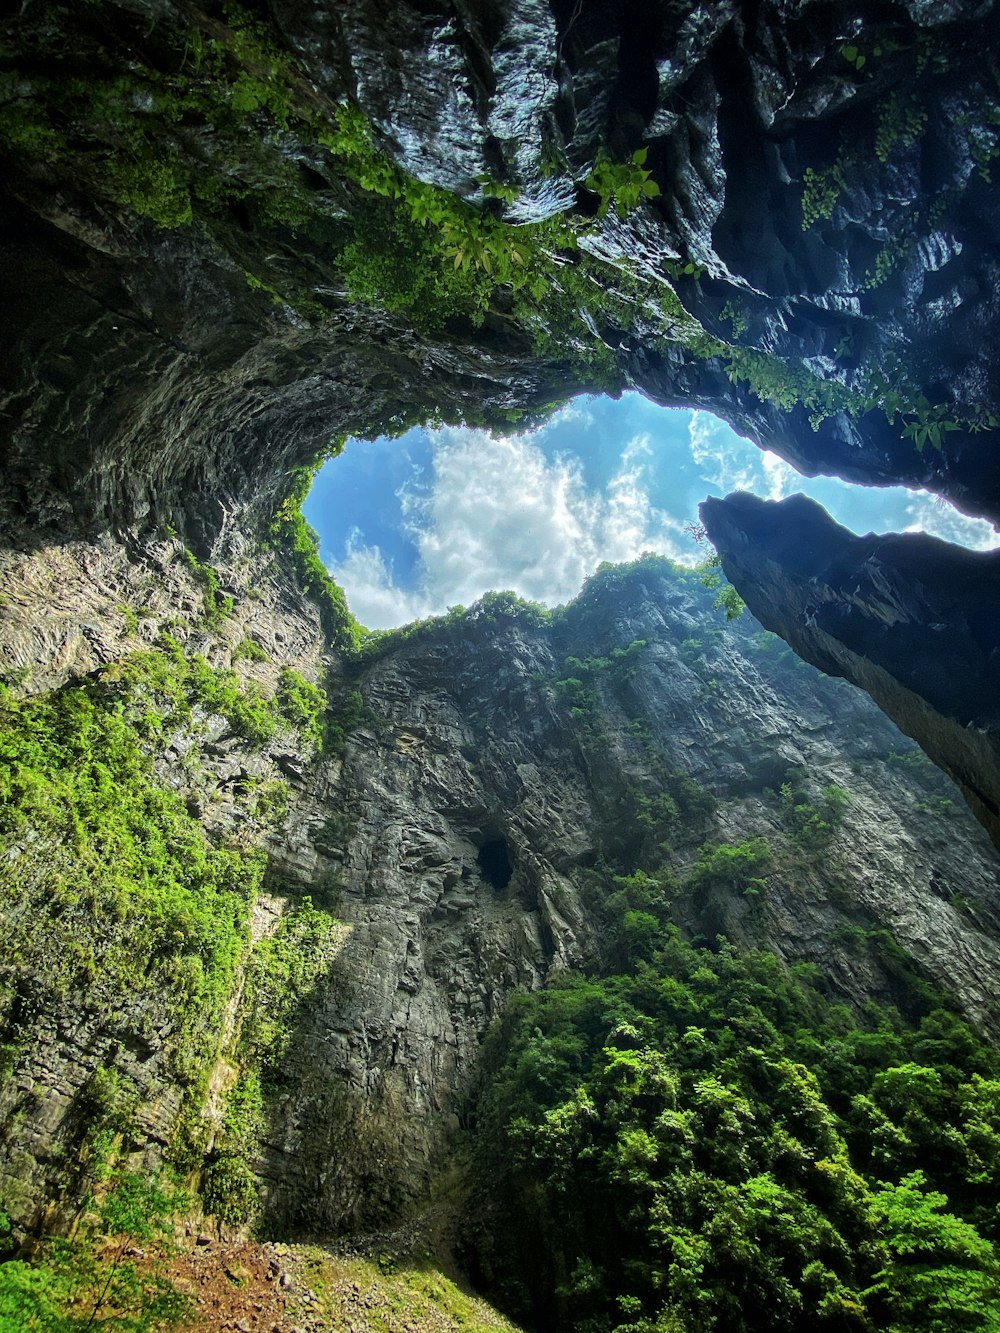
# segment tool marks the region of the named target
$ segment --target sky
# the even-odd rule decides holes
[[[706,557],[685,527],[697,521],[697,504],[708,495],[721,496],[740,488],[774,500],[802,490],[823,505],[836,520],[856,533],[921,530],[980,550],[1000,545],[1000,537],[987,522],[967,518],[936,496],[902,488],[863,488],[831,478],[805,479],[775,455],[757,448],[708,412],[660,408],[634,392],[618,399],[579,397],[560,409],[542,427],[502,438],[473,428],[413,429],[397,440],[349,440],[343,454],[322,466],[302,510],[319,535],[321,559],[345,592],[353,613],[368,629],[387,628],[473,602],[487,590],[509,589],[550,606],[570,600],[601,561],[626,561],[652,550],[691,565]]]

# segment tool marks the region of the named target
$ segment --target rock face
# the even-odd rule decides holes
[[[286,666],[360,692],[368,721],[352,714],[345,754],[315,757],[290,723],[254,747],[207,705],[161,735],[155,709],[142,733],[153,772],[224,851],[264,844],[272,878],[234,949],[208,1063],[184,1072],[209,1109],[185,1168],[232,1185],[261,1170],[272,1225],[314,1230],[374,1225],[420,1197],[455,1127],[482,1031],[512,990],[598,960],[605,942],[595,876],[662,858],[681,877],[705,844],[765,837],[774,847],[762,888],[677,902],[683,925],[818,963],[845,998],[897,996],[884,931],[983,1028],[997,1024],[996,858],[976,827],[864,699],[777,660],[748,630],[707,623],[703,592],[651,570],[596,585],[554,626],[497,602],[349,669],[331,652],[287,565],[260,542],[297,469],[343,432],[370,434],[434,417],[509,423],[579,389],[637,387],[659,403],[707,406],[805,471],[930,487],[968,512],[998,518],[998,271],[996,14],[989,3],[916,0],[891,10],[854,0],[821,0],[801,16],[782,4],[568,3],[256,3],[243,12],[157,0],[39,1],[2,20],[0,291],[11,350],[0,366],[6,677],[26,696],[85,678],[98,699],[131,650],[170,633],[204,656],[199,689],[226,667],[272,695]],[[705,514],[735,581],[762,618],[826,667],[859,680],[951,771],[995,832],[995,562],[955,556],[935,543],[849,544],[801,505],[792,564],[781,526],[749,536],[755,511],[732,501]],[[128,1083],[136,1100],[125,1151],[148,1165],[176,1148],[178,1112],[171,1021],[154,984],[163,961],[136,932],[136,996],[75,980],[35,1003],[30,959],[12,958],[4,975],[4,1180],[28,1182],[7,1204],[23,1222],[64,1187],[90,1099]],[[213,611],[180,542],[216,562],[237,611]],[[321,936],[306,977],[281,932],[291,920]],[[276,976],[284,976],[279,1070],[264,1064]],[[243,1074],[256,1078],[260,1123],[225,1112]],[[288,813],[257,820],[252,792],[286,782]],[[37,875],[39,935],[66,915]],[[8,876],[38,841],[32,825],[3,865]],[[350,934],[330,929],[329,894]]]
[[[35,952],[19,944],[2,971],[3,1033],[9,1074],[0,1087],[3,1140],[0,1180],[6,1209],[23,1224],[41,1221],[45,1203],[69,1209],[93,1151],[88,1129],[117,1125],[128,1161],[149,1168],[166,1157],[185,1166],[209,1209],[227,1203],[212,1183],[236,1161],[261,1182],[265,1227],[290,1236],[380,1228],[425,1202],[452,1163],[483,1034],[516,989],[546,986],[569,969],[602,965],[609,951],[602,901],[611,875],[650,868],[683,884],[703,849],[764,839],[767,861],[750,893],[738,885],[678,895],[676,917],[690,935],[724,933],[739,947],[761,945],[819,967],[832,994],[856,1006],[872,999],[906,1004],[905,968],[947,990],[978,1028],[997,1033],[1000,1015],[992,979],[1000,968],[1000,886],[996,854],[949,784],[858,690],[822,677],[749,620],[728,625],[697,578],[655,559],[597,575],[575,604],[553,619],[503,596],[417,633],[328,681],[332,702],[359,693],[343,755],[315,756],[287,729],[254,744],[202,709],[151,743],[156,780],[177,791],[220,847],[264,846],[269,864],[226,995],[195,1018],[201,1060],[179,1077],[179,1034],[191,1023],[161,952],[119,919],[110,932],[129,947],[133,980],[93,982],[86,971],[52,991],[30,972]],[[190,574],[168,543],[147,550],[171,593],[140,622],[152,638],[167,622],[188,647],[270,690],[283,653],[311,678],[325,657],[314,613],[262,556],[246,571],[219,569],[235,603],[223,623],[206,629]],[[64,579],[72,551],[62,548],[22,564],[22,617],[43,633],[8,632],[38,680],[61,680],[67,646],[44,616],[47,558]],[[87,566],[96,634],[77,645],[98,692],[135,645],[115,639],[122,558],[109,546]],[[32,899],[37,941],[57,940],[66,903],[40,886]],[[259,793],[281,781],[287,807],[265,819]],[[269,660],[246,660],[236,649],[252,637]],[[247,1121],[248,1088],[264,1089],[256,1117]],[[25,602],[36,587],[37,615]]]
[[[484,12],[450,4],[256,4],[243,21],[170,3],[105,3],[87,10],[50,1],[7,21],[6,79],[15,93],[4,105],[3,296],[13,351],[2,371],[8,516],[63,531],[168,519],[199,544],[272,509],[285,468],[313,457],[334,430],[384,429],[398,419],[527,408],[595,382],[591,358],[567,355],[576,340],[602,352],[605,384],[637,386],[658,402],[707,405],[801,468],[879,485],[899,480],[940,491],[968,512],[996,516],[998,450],[975,432],[994,429],[998,404],[996,155],[1000,117],[995,84],[996,14],[983,0],[876,11],[860,1],[814,4],[804,25],[779,6],[497,2]],[[600,211],[591,172],[601,149],[622,165],[641,147],[660,194],[636,204],[626,192],[581,234],[582,253],[624,262],[646,301],[628,300],[629,319],[606,303],[546,352],[498,287],[481,330],[459,315],[432,338],[345,295],[343,252],[355,235],[372,240],[373,180],[328,147],[345,97],[371,117],[380,150],[416,177],[483,206],[483,180],[501,182],[511,223]],[[684,307],[717,342],[697,344],[649,317],[671,274]]]
[[[764,837],[774,853],[759,897],[734,892],[678,902],[679,917],[692,933],[723,931],[739,946],[766,945],[790,961],[816,962],[836,994],[854,1002],[894,995],[890,964],[869,941],[886,929],[924,974],[956,995],[969,1016],[993,1032],[1000,1018],[989,979],[1000,962],[998,862],[987,841],[932,768],[859,693],[814,673],[753,624],[727,626],[697,582],[639,565],[628,577],[598,579],[556,628],[517,615],[492,622],[485,613],[405,644],[357,679],[374,722],[354,733],[337,786],[326,798],[352,825],[338,858],[343,892],[336,911],[352,928],[321,999],[311,1005],[294,1037],[287,1073],[295,1088],[273,1106],[263,1167],[271,1226],[290,1232],[326,1232],[378,1225],[421,1197],[450,1147],[481,1037],[514,988],[544,986],[568,968],[598,965],[607,946],[592,866],[607,856],[629,871],[644,863],[651,836],[642,812],[684,778],[715,812],[691,810],[670,827],[669,865],[682,876],[701,846]],[[820,849],[797,841],[795,803],[816,801],[831,783],[851,794],[842,821]],[[600,673],[588,708],[570,712],[564,680],[587,658],[608,660],[638,641],[627,667]]]
[[[797,495],[777,504],[746,495],[733,495],[722,501],[706,500],[700,509],[707,531],[721,553],[727,574],[743,589],[753,613],[815,666],[859,684],[956,782],[996,843],[1000,844],[1000,719],[997,702],[1000,685],[1000,560],[995,553],[976,553],[952,547],[924,534],[856,537],[834,523],[817,504]]]

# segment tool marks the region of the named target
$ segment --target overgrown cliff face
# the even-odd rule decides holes
[[[178,529],[203,557],[261,533],[286,491],[289,470],[320,457],[341,432],[372,433],[431,418],[507,424],[575,391],[637,387],[657,402],[709,407],[807,473],[826,472],[864,483],[928,486],[970,513],[997,517],[997,207],[993,163],[1000,147],[996,14],[989,4],[906,5],[890,12],[853,2],[811,5],[807,21],[776,7],[561,4],[292,6],[276,0],[242,9],[108,1],[82,8],[49,0],[5,21],[0,116],[4,304],[11,350],[2,369],[4,526],[20,548],[132,526]]]
[[[555,626],[500,602],[414,639],[364,671],[356,683],[373,718],[352,737],[333,801],[343,822],[338,913],[352,928],[326,995],[298,1029],[288,1067],[297,1091],[277,1105],[264,1164],[272,1220],[284,1227],[319,1231],[374,1224],[423,1192],[442,1144],[448,1143],[483,1033],[515,987],[538,988],[572,969],[614,962],[612,920],[605,905],[614,874],[665,873],[674,879],[674,917],[694,934],[722,932],[740,948],[762,944],[787,960],[817,963],[832,993],[853,1005],[906,992],[886,940],[990,1032],[999,1019],[990,978],[999,962],[997,862],[988,842],[933,769],[858,692],[820,677],[753,624],[728,626],[696,579],[641,564],[631,572],[599,574]],[[694,873],[710,848],[751,844],[764,839],[756,865],[732,876]]]
[[[314,456],[334,431],[388,428],[398,417],[505,415],[584,386],[634,384],[659,401],[707,404],[802,468],[880,484],[899,479],[941,491],[969,512],[995,514],[997,451],[975,433],[996,429],[996,195],[990,165],[999,147],[995,17],[989,4],[912,5],[887,13],[862,4],[818,4],[801,20],[776,7],[497,3],[481,11],[450,4],[193,6],[108,1],[97,6],[34,4],[5,29],[5,303],[16,354],[4,367],[7,496],[13,508],[62,530],[168,518],[204,544],[250,509],[267,515],[283,468]],[[362,133],[346,98],[371,119],[375,140]]]
[[[654,562],[600,575],[556,617],[504,598],[361,649],[318,576],[316,552],[269,530],[297,470],[344,432],[372,433],[424,419],[517,422],[577,389],[639,388],[659,402],[708,406],[806,471],[930,486],[969,512],[997,516],[997,217],[991,164],[1000,150],[995,15],[988,5],[695,6],[582,4],[221,6],[105,0],[85,7],[39,2],[2,23],[3,295],[14,352],[1,367],[4,552],[0,796],[4,908],[2,1208],[22,1227],[63,1226],[96,1180],[172,1167],[222,1225],[322,1235],[379,1226],[444,1195],[485,1036],[517,991],[538,992],[576,971],[643,970],[669,923],[724,957],[719,937],[817,967],[823,1001],[896,1003],[905,1027],[933,983],[984,1034],[996,1036],[999,958],[996,854],[943,780],[857,692],[822,679],[749,625],[726,625],[699,582]],[[833,579],[805,559],[826,529],[810,516],[795,533],[796,567],[748,544],[729,501],[711,531],[760,620],[896,710],[893,662],[906,659],[918,737],[991,818],[992,710],[952,708],[940,691],[991,649],[973,612],[992,606],[992,562],[963,561],[957,622],[938,609],[955,560],[932,545],[889,578],[877,550],[847,551]]]
[[[148,905],[100,869],[52,872],[65,801],[84,800],[104,741],[83,739],[75,686],[54,697],[58,720],[47,723],[78,786],[42,802],[23,784],[24,747],[11,749],[15,819],[6,836],[10,927],[28,910],[37,924],[7,961],[6,1207],[28,1219],[44,1196],[72,1198],[94,1155],[116,1135],[127,1160],[155,1163],[164,1153],[200,1179],[206,1206],[235,1222],[251,1219],[260,1175],[266,1226],[288,1234],[332,1233],[381,1224],[424,1199],[453,1143],[482,1038],[515,989],[537,989],[576,969],[610,966],[631,948],[608,905],[620,875],[663,876],[682,928],[818,965],[831,994],[856,1004],[906,998],[906,968],[948,990],[975,1025],[996,1031],[997,884],[995,853],[934,770],[859,693],[823,678],[750,623],[728,625],[698,581],[655,560],[602,574],[556,619],[503,597],[378,649],[378,659],[329,678],[330,727],[351,732],[342,757],[310,758],[309,725],[290,697],[284,659],[315,678],[320,644],[304,603],[248,593],[234,569],[227,574],[235,604],[206,624],[203,588],[171,547],[148,551],[173,580],[171,632],[184,646],[120,658],[135,640],[115,645],[91,679],[92,729],[108,703],[123,699],[152,780],[180,792],[176,818],[207,829],[209,854],[236,857],[195,931],[180,898]],[[89,794],[80,856],[135,856],[94,815]],[[155,596],[138,627],[151,636],[165,631]],[[711,857],[718,847],[737,849],[731,869]],[[25,722],[8,714],[9,749]],[[54,964],[68,929],[75,952]],[[115,804],[133,800],[127,772]]]

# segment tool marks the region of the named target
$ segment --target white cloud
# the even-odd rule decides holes
[[[533,432],[497,438],[469,428],[448,428],[434,433],[430,463],[398,492],[405,532],[416,559],[408,589],[397,585],[392,565],[378,545],[367,545],[357,529],[350,535],[344,560],[330,568],[360,621],[372,628],[389,627],[445,610],[458,602],[468,606],[489,589],[512,589],[523,596],[550,605],[573,597],[601,560],[626,561],[652,549],[687,564],[703,558],[686,533],[683,519],[655,506],[650,497],[651,484],[672,456],[665,440],[645,430],[632,435],[621,449],[615,472],[601,489],[587,487],[581,461],[570,454],[555,454],[545,426]],[[706,484],[716,491],[749,490],[776,500],[800,489],[809,492],[811,485],[778,456],[736,436],[723,422],[705,412],[694,412],[688,424],[691,456]],[[882,529],[908,521],[907,530],[921,530],[980,549],[1000,546],[1000,538],[987,523],[966,518],[924,492],[892,494]],[[556,414],[564,421],[589,422],[590,410],[576,400]],[[845,505],[834,504],[838,519],[851,525],[850,498],[855,489],[844,485]]]
[[[906,505],[906,514],[912,520],[903,530],[907,532],[923,531],[949,542],[956,543],[977,550],[988,550],[1000,547],[1000,535],[988,521],[963,515],[946,500],[923,491],[917,491]]]
[[[768,498],[772,500],[779,500],[803,488],[803,477],[778,455],[768,450],[762,450],[761,457],[764,472]]]
[[[330,570],[346,590],[351,607],[362,623],[377,629],[441,611],[457,603],[468,605],[490,589],[512,589],[526,598],[552,604],[571,598],[602,560],[625,561],[651,549],[688,561],[682,524],[652,505],[643,475],[653,450],[648,436],[636,436],[625,446],[618,469],[602,492],[587,489],[579,461],[565,456],[547,458],[533,435],[497,437],[466,428],[446,428],[436,434],[430,479],[414,480],[400,492],[405,528],[417,551],[417,592],[399,589],[379,548],[364,545],[357,531],[351,534],[345,559]]]
[[[429,604],[421,594],[407,592],[396,586],[379,546],[366,546],[355,528],[348,536],[346,556],[342,562],[330,565],[329,571],[335,580],[345,591],[351,611],[364,626],[374,629],[393,627],[430,614]]]
[[[754,446],[734,435],[728,425],[706,411],[695,411],[690,418],[689,429],[691,454],[706,482],[725,494],[735,490],[760,490],[762,482],[761,452]]]
[[[571,424],[578,425],[585,429],[594,424],[594,416],[589,406],[591,399],[581,396],[570,400],[550,415],[544,423],[537,430],[535,437],[539,437],[559,427]]]

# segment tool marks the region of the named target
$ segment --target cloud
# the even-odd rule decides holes
[[[365,545],[358,530],[354,528],[348,536],[345,560],[328,566],[330,574],[345,591],[351,611],[363,625],[371,629],[388,628],[403,624],[431,613],[430,605],[420,592],[408,592],[398,587],[379,547]]]
[[[474,601],[489,589],[512,589],[522,596],[551,605],[571,598],[601,561],[627,561],[647,550],[659,551],[682,563],[696,564],[703,556],[686,534],[683,514],[666,512],[650,499],[653,492],[671,506],[686,493],[664,486],[666,468],[688,466],[667,434],[642,430],[626,439],[604,485],[588,486],[580,457],[559,451],[547,428],[498,438],[464,427],[432,432],[429,460],[425,453],[397,494],[402,529],[384,537],[384,545],[367,544],[358,530],[351,532],[344,558],[330,569],[362,624],[382,629]],[[776,500],[814,486],[779,457],[736,436],[727,425],[705,412],[694,412],[686,422],[691,456],[706,486],[718,493],[744,488]],[[1000,538],[985,522],[969,519],[923,492],[879,491],[882,514],[875,525],[925,531],[981,549],[1000,546]],[[821,478],[819,494],[840,521],[853,526],[866,511],[857,509],[862,497],[870,510],[873,493]],[[400,537],[409,548],[405,586],[400,586],[387,551],[400,551]],[[561,410],[563,420],[585,421],[590,409],[574,403]]]
[[[917,491],[905,506],[907,516],[912,520],[903,530],[907,532],[923,531],[949,542],[960,544],[975,550],[990,550],[1000,547],[1000,535],[988,521],[963,515],[944,499],[922,491]]]
[[[772,500],[779,500],[803,488],[803,478],[800,474],[779,456],[768,450],[762,450],[761,458],[768,498]]]
[[[570,400],[551,414],[535,433],[535,438],[541,438],[560,427],[573,424],[586,430],[594,424],[595,418],[589,405],[592,400],[587,397],[581,396]]]
[[[689,422],[690,450],[705,482],[724,494],[737,490],[748,490],[758,492],[764,487],[764,469],[761,451],[755,446],[735,435],[728,425],[706,411],[694,411]]]
[[[416,592],[399,588],[379,547],[365,545],[356,531],[351,534],[346,557],[329,571],[346,589],[351,607],[362,623],[378,629],[444,610],[457,603],[468,605],[490,589],[512,589],[527,598],[552,605],[571,598],[602,560],[625,561],[649,549],[691,561],[681,523],[651,504],[644,476],[653,451],[648,435],[637,435],[625,446],[617,469],[603,490],[587,489],[579,461],[563,455],[548,458],[539,445],[538,433],[496,438],[468,428],[446,428],[437,433],[429,475],[414,479],[399,492],[405,532],[416,550]]]

